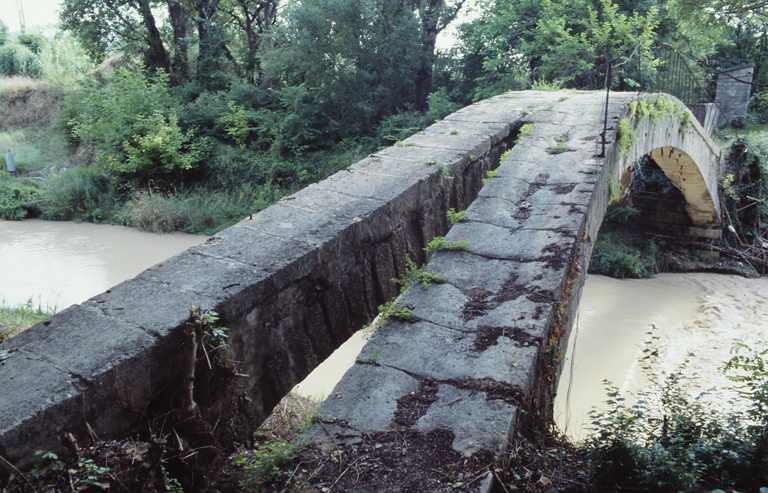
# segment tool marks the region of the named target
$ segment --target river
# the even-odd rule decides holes
[[[59,311],[71,305],[80,303],[139,273],[149,267],[204,241],[207,237],[180,233],[166,234],[153,234],[122,226],[87,223],[59,222],[31,219],[22,221],[0,221],[0,300],[10,305],[17,305],[32,299],[35,305],[39,304],[43,307],[54,307]]]
[[[658,328],[653,334],[661,351],[653,366],[657,373],[674,371],[688,358],[686,373],[694,389],[705,390],[713,385],[727,386],[728,382],[716,371],[728,358],[734,342],[764,330],[763,323],[768,317],[768,278],[750,279],[729,275],[692,273],[688,274],[661,274],[652,279],[620,280],[590,274],[586,280],[575,328],[571,337],[555,406],[555,417],[560,428],[576,439],[584,436],[583,425],[592,406],[601,406],[606,397],[602,382],[605,378],[626,392],[636,391],[644,382],[638,359],[644,341],[649,339],[652,324]],[[22,222],[0,221],[0,299],[12,304],[33,300],[62,309],[74,303],[79,303],[202,241],[207,237],[181,234],[157,235],[119,226],[26,220]],[[346,370],[351,366],[366,340],[359,332],[295,389],[301,395],[317,397],[328,395]]]

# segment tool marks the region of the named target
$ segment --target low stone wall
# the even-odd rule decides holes
[[[465,209],[476,196],[487,170],[496,167],[524,113],[522,107],[535,108],[547,103],[530,95],[520,100],[500,99],[478,103],[429,128],[428,133],[414,136],[409,142],[381,151],[324,181],[283,199],[273,206],[210,238],[206,243],[174,257],[80,305],[69,308],[0,345],[0,454],[20,467],[30,463],[35,450],[62,450],[56,436],[68,431],[87,444],[89,425],[100,438],[119,437],[151,409],[174,405],[181,382],[183,331],[191,306],[217,309],[224,325],[230,327],[228,342],[239,377],[218,383],[209,395],[195,397],[219,419],[218,432],[240,443],[250,441],[253,432],[280,399],[354,332],[375,317],[378,306],[398,292],[391,279],[403,273],[406,254],[418,262],[425,261],[424,246],[434,237],[448,231],[447,208]]]

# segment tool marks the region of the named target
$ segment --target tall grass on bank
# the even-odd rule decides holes
[[[4,298],[0,303],[0,342],[4,341],[16,334],[52,316],[56,311],[56,306],[49,306],[43,307],[39,297],[36,303],[31,297],[26,302],[19,305],[11,305]]]
[[[264,209],[286,194],[285,190],[267,185],[253,188],[245,184],[240,190],[231,192],[196,189],[177,193],[173,195],[143,191],[136,192],[131,200],[125,204],[122,214],[123,222],[127,225],[146,231],[158,233],[181,231],[192,234],[213,234],[236,223],[248,215]]]

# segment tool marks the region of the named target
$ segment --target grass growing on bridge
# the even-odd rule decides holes
[[[0,342],[8,339],[19,332],[25,330],[33,325],[42,321],[53,315],[56,311],[56,307],[47,306],[43,307],[39,299],[36,304],[33,299],[29,299],[25,303],[18,305],[11,305],[4,298],[0,304]]]

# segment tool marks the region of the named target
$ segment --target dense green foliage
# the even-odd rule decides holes
[[[592,487],[619,490],[666,492],[692,491],[698,488],[732,488],[744,491],[757,491],[768,484],[768,372],[765,341],[757,340],[751,347],[743,343],[737,343],[735,356],[720,370],[739,385],[736,389],[747,404],[745,412],[732,400],[733,410],[725,410],[721,402],[713,403],[705,391],[694,398],[684,367],[672,373],[657,376],[646,359],[645,370],[649,390],[638,393],[634,405],[628,408],[618,390],[607,382],[609,411],[592,413],[592,433],[582,448],[590,465],[588,481]],[[656,349],[651,347],[646,352],[648,358],[652,357]]]
[[[384,146],[393,144],[472,101],[514,89],[603,88],[610,63],[613,89],[632,89],[652,79],[659,63],[658,45],[665,42],[709,62],[694,66],[694,72],[711,81],[715,69],[750,60],[758,64],[758,80],[764,80],[761,62],[765,56],[765,19],[752,5],[726,0],[728,22],[716,21],[711,31],[696,29],[702,14],[675,0],[595,0],[537,1],[486,0],[476,18],[458,27],[459,43],[448,52],[436,48],[437,35],[455,20],[464,2],[408,0],[305,0],[284,4],[274,0],[170,1],[158,4],[145,0],[63,0],[61,25],[71,33],[48,40],[32,33],[11,38],[0,28],[0,74],[38,77],[69,88],[60,105],[61,117],[51,131],[63,132],[76,155],[73,170],[61,172],[62,162],[24,158],[25,146],[19,148],[20,171],[39,174],[35,182],[7,188],[4,218],[37,215],[49,218],[123,222],[152,230],[212,231],[266,206],[273,200],[323,178]],[[638,264],[634,254],[615,252],[609,240],[596,248],[602,259],[621,258],[621,275],[647,275],[656,269]],[[757,93],[752,101],[757,113],[767,112],[764,95]]]

